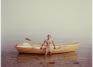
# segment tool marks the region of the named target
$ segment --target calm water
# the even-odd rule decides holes
[[[18,54],[18,53],[15,48],[15,45],[17,44],[13,43],[7,43],[7,44],[6,46],[6,42],[5,45],[2,45],[2,57],[1,55],[2,59],[2,67],[92,67],[91,58],[92,60],[91,55],[91,47],[82,47],[82,46],[76,51],[78,52],[73,52],[61,54],[58,54],[50,56],[44,57],[46,56],[40,55],[26,54]]]

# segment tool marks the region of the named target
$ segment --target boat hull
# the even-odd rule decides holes
[[[51,53],[55,54],[59,53],[70,52],[75,51],[79,48],[79,44],[77,43],[72,44],[64,45],[56,46],[56,49],[53,49],[53,47],[51,47]],[[40,49],[40,46],[33,46],[35,47],[29,46],[19,46],[19,44],[17,44],[16,48],[19,53],[30,53],[41,54],[45,54],[45,51],[42,49]]]

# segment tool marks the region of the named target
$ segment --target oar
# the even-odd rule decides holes
[[[31,44],[31,39],[27,38],[25,38],[25,40],[30,41],[30,46]]]
[[[32,40],[28,38],[24,38],[26,39],[25,40],[30,41]]]

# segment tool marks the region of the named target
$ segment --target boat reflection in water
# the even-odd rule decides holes
[[[65,67],[66,66],[66,67],[73,67],[74,65],[76,66],[76,64],[79,65],[79,63],[78,63],[78,57],[77,57],[77,53],[74,52],[64,53],[63,54],[55,54],[50,56],[44,56],[44,55],[36,55],[36,54],[18,54],[18,56],[17,56],[17,61],[18,63],[28,63],[28,64],[31,64],[31,66],[33,66],[36,67],[37,66],[39,67],[39,66],[41,67],[42,65],[43,67],[54,67],[55,66],[55,67],[61,67],[62,66],[62,67]],[[80,66],[77,66],[80,67]],[[60,66],[60,65],[62,65]]]

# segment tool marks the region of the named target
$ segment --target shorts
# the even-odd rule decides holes
[[[46,52],[51,52],[51,50],[50,46],[43,46],[44,51],[46,48]]]

